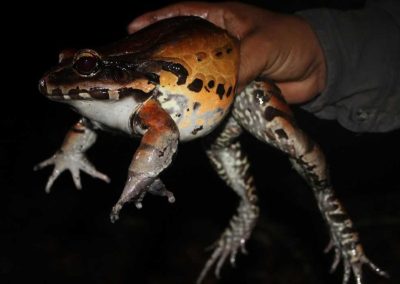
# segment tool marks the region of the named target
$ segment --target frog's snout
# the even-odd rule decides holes
[[[44,95],[47,95],[47,87],[45,78],[41,78],[43,79],[40,79],[38,87],[40,92]]]

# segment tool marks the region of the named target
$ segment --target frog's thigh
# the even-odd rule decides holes
[[[281,150],[289,155],[293,164],[296,169],[311,185],[314,189],[326,187],[328,180],[325,159],[319,147],[300,129],[296,125],[292,112],[282,96],[279,89],[272,84],[266,81],[254,81],[236,97],[233,112],[235,119],[248,131],[260,140],[269,144]]]
[[[245,88],[241,93],[236,96],[233,112],[235,119],[249,132],[259,139],[283,150],[288,153],[292,152],[291,146],[288,140],[296,127],[291,110],[280,93],[280,90],[270,83],[265,81],[253,81],[250,85]]]

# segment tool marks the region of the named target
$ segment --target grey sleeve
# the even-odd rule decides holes
[[[326,119],[336,119],[343,126],[353,131],[360,132],[383,132],[392,130],[400,127],[400,1],[371,1],[366,3],[365,8],[358,10],[344,11],[329,9],[316,9],[300,11],[295,14],[305,18],[311,25],[320,41],[326,58],[327,70],[327,87],[317,98],[301,106],[306,110],[313,113],[318,117]]]

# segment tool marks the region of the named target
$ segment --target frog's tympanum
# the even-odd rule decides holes
[[[66,169],[70,170],[77,189],[81,187],[80,170],[108,182],[109,178],[96,170],[86,158],[85,152],[96,141],[96,130],[114,130],[139,138],[141,142],[133,157],[128,170],[127,182],[120,198],[112,210],[111,221],[116,221],[124,204],[133,201],[138,208],[142,208],[142,200],[147,192],[166,197],[170,203],[176,199],[159,178],[159,174],[169,166],[177,150],[179,142],[205,137],[206,152],[216,172],[239,195],[240,203],[236,213],[218,241],[214,250],[198,279],[199,284],[213,266],[217,276],[227,258],[233,265],[238,251],[242,251],[256,223],[259,212],[253,177],[250,172],[249,161],[238,139],[244,129],[261,141],[286,153],[294,167],[312,188],[320,211],[330,230],[331,242],[327,250],[334,249],[335,257],[332,269],[336,268],[341,259],[344,264],[344,283],[348,282],[352,272],[358,284],[362,283],[362,266],[367,265],[380,275],[387,275],[366,257],[352,222],[335,194],[330,182],[326,162],[319,146],[308,137],[297,127],[293,115],[277,87],[265,79],[255,80],[239,93],[235,93],[239,62],[239,47],[237,41],[223,30],[202,19],[194,17],[179,17],[161,21],[111,45],[98,49],[68,50],[61,53],[58,65],[43,76],[39,84],[40,91],[51,100],[67,103],[83,117],[70,129],[60,149],[49,159],[39,164],[37,170],[53,163],[54,169],[46,186],[47,193],[58,175]]]

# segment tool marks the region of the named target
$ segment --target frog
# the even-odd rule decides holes
[[[333,250],[335,256],[331,271],[335,270],[342,260],[344,268],[343,284],[348,283],[352,275],[358,284],[363,284],[362,269],[367,266],[379,275],[387,277],[387,273],[374,264],[366,255],[357,232],[343,205],[338,198],[332,185],[326,160],[320,146],[301,130],[297,124],[291,109],[277,85],[267,78],[260,77],[251,82],[241,91],[237,90],[239,63],[239,41],[224,30],[199,17],[182,16],[162,20],[111,44],[95,49],[65,50],[60,53],[58,64],[43,75],[39,82],[39,91],[50,100],[67,104],[83,117],[68,132],[60,149],[53,156],[34,167],[35,171],[54,164],[54,168],[44,188],[48,194],[54,182],[63,171],[70,170],[76,188],[81,189],[80,170],[107,183],[110,178],[96,169],[86,156],[86,152],[96,141],[98,131],[108,131],[122,133],[140,142],[128,169],[127,180],[120,197],[111,211],[110,218],[112,222],[118,221],[121,210],[126,203],[133,203],[140,209],[146,193],[166,197],[170,203],[176,202],[174,194],[166,188],[159,176],[172,162],[180,143],[198,139],[204,140],[205,152],[217,174],[239,196],[239,205],[229,224],[215,244],[214,249],[196,281],[200,284],[212,268],[218,278],[224,264],[228,261],[234,266],[238,254],[246,252],[245,244],[249,239],[259,216],[258,198],[248,156],[239,139],[244,130],[260,141],[281,151],[287,155],[293,167],[305,180],[313,192],[320,212],[329,230],[330,240],[326,252]]]

